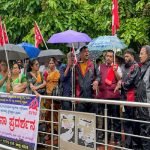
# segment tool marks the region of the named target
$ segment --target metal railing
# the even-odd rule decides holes
[[[111,128],[109,131],[108,126],[108,119],[115,120],[135,122],[135,123],[140,122],[138,123],[150,124],[150,121],[134,119],[125,118],[121,116],[120,117],[108,116],[108,111],[107,106],[112,105],[127,106],[132,108],[135,107],[137,108],[140,107],[150,108],[150,104],[148,103],[129,102],[118,100],[113,100],[95,99],[75,98],[70,97],[50,96],[40,96],[41,105],[40,112],[39,126],[38,137],[38,143],[37,149],[42,150],[43,150],[43,148],[47,150],[52,149],[50,150],[60,149],[59,144],[59,136],[60,136],[58,131],[59,121],[53,116],[58,116],[59,109],[61,109],[61,106],[57,108],[54,107],[59,103],[57,102],[68,101],[72,102],[72,111],[76,111],[76,102],[92,103],[102,105],[104,105],[103,114],[95,114],[97,118],[101,118],[103,120],[102,123],[105,126],[102,128],[97,127],[96,129],[96,133],[99,132],[103,132],[104,134],[104,140],[100,142],[96,140],[95,142],[97,146],[97,150],[98,150],[99,146],[104,146],[105,150],[106,150],[111,147],[113,148],[130,150],[123,145],[118,146],[112,143],[108,143],[108,133],[121,135],[124,136],[128,136],[150,140],[150,137],[149,137],[127,133],[123,131],[119,132],[115,131]],[[14,150],[16,149],[12,148],[0,144],[0,148]],[[44,105],[45,104],[49,103],[49,108],[45,107],[42,106],[44,101]],[[48,113],[48,119],[44,117],[45,113]],[[41,129],[40,127],[43,123],[43,127]],[[50,127],[46,128],[45,124]],[[43,141],[42,137],[43,138],[45,139]]]
[[[57,131],[55,134],[54,129],[54,124],[56,125],[57,123],[57,127],[59,126],[59,122],[58,121],[54,121],[54,113],[58,113],[60,111],[55,109],[54,110],[55,101],[59,102],[64,101],[68,101],[72,102],[72,111],[75,111],[76,103],[77,102],[91,103],[104,104],[104,113],[103,115],[97,114],[96,115],[97,118],[102,118],[105,120],[102,122],[105,128],[96,128],[96,133],[99,131],[104,133],[104,141],[102,142],[95,141],[98,149],[99,146],[104,146],[105,150],[107,150],[109,146],[110,147],[120,149],[124,149],[128,150],[130,149],[122,145],[118,145],[120,146],[114,144],[108,143],[108,133],[121,135],[124,136],[128,136],[146,139],[150,140],[150,137],[140,136],[142,135],[136,135],[128,133],[122,132],[124,131],[119,132],[112,130],[108,130],[108,119],[124,121],[136,122],[150,124],[150,121],[139,120],[135,119],[131,119],[120,117],[108,116],[108,112],[107,107],[109,105],[115,105],[132,107],[141,107],[150,108],[150,104],[148,103],[129,102],[117,100],[113,100],[95,99],[75,98],[69,97],[51,96],[41,96],[40,95],[41,101],[51,100],[51,104],[50,109],[44,108],[41,107],[41,114],[42,112],[42,111],[49,112],[50,112],[51,118],[50,120],[42,120],[40,119],[39,123],[49,123],[50,127],[50,131],[39,131],[39,134],[48,135],[50,138],[49,142],[43,142],[38,141],[38,145],[45,146],[48,150],[48,148],[53,149],[59,149],[59,134]],[[55,144],[55,138],[57,142]]]

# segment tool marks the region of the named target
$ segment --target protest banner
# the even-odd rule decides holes
[[[35,150],[37,145],[37,140],[38,128],[39,118],[40,104],[39,99],[32,95],[26,95],[8,94],[0,93],[0,143],[17,149],[26,150]]]

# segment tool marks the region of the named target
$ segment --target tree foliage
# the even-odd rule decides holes
[[[102,35],[111,35],[111,14],[112,0],[0,0],[0,15],[6,24],[7,29],[9,37],[11,43],[19,43],[23,41],[34,43],[34,37],[33,30],[34,22],[35,20],[38,24],[46,41],[52,34],[70,29],[71,29],[87,33],[93,38]],[[120,26],[120,28],[117,33],[119,37],[123,39],[128,44],[132,46],[139,47],[145,44],[150,44],[150,4],[149,0],[119,0]],[[48,46],[51,47],[51,45]]]

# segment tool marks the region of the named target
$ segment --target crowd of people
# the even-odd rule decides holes
[[[57,60],[53,57],[50,58],[46,66],[41,68],[38,59],[33,59],[28,62],[28,67],[23,68],[20,61],[14,62],[11,67],[9,72],[6,61],[1,61],[0,66],[0,92],[6,92],[23,93],[47,95],[52,96],[50,95],[70,97],[72,96],[72,87],[75,87],[75,97],[82,98],[92,98],[112,100],[123,100],[133,102],[141,102],[150,103],[150,46],[146,45],[141,48],[139,56],[140,62],[135,62],[135,51],[132,49],[127,49],[124,54],[124,63],[119,63],[114,56],[114,52],[111,50],[106,51],[103,63],[94,64],[89,58],[89,53],[88,48],[84,46],[80,48],[80,59],[75,66],[74,64],[75,56],[71,51],[67,55],[67,64],[59,64]],[[150,108],[139,108],[126,106],[122,108],[123,115],[127,119],[135,119],[139,120],[150,121]],[[125,133],[134,134],[143,136],[150,137],[150,124],[127,121],[124,121],[123,128]],[[150,146],[150,140],[143,138],[137,138],[127,135],[125,138],[125,147],[128,148],[137,149],[148,150]],[[93,113],[100,114],[104,114],[105,105],[101,104],[87,103],[78,101],[75,105],[76,111]],[[117,119],[108,119],[108,131],[113,127],[114,131],[121,132],[121,121]],[[108,105],[107,108],[108,112],[108,116],[120,117],[120,105]],[[61,103],[55,102],[54,105],[55,109],[72,110],[72,102],[68,101],[62,101]],[[121,134],[114,134],[114,142],[119,145],[121,141]],[[50,110],[51,104],[51,100],[46,100],[42,106]],[[97,132],[97,139],[103,140],[105,135],[101,132]],[[102,119],[100,124],[97,120],[97,127],[101,125],[103,129],[105,127]],[[50,120],[50,115],[48,111],[45,115],[45,120]],[[108,134],[108,141],[112,140],[111,139],[111,133]],[[71,85],[75,82],[75,86]],[[71,72],[75,70],[74,74]],[[58,116],[56,115],[56,121]]]

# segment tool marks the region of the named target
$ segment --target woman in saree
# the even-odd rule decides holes
[[[0,66],[1,66],[0,75],[0,92],[6,92],[6,83],[8,75],[8,70],[7,72],[8,69],[6,61],[1,61]]]
[[[20,69],[18,64],[16,63],[15,62],[12,66],[11,71],[12,72],[8,73],[8,78],[6,86],[7,92],[11,92],[11,91],[15,93],[26,93],[27,83],[26,77],[25,75],[20,73]]]
[[[60,77],[60,73],[59,72],[56,68],[56,60],[53,56],[52,58],[50,58],[49,64],[49,68],[48,72],[47,72],[43,73],[45,74],[47,73],[46,82],[46,89],[47,95],[52,95],[56,96],[55,91],[56,93],[56,88],[57,88]]]
[[[53,57],[51,57],[49,61],[49,64],[48,71],[44,72],[44,76],[46,77],[46,91],[47,95],[52,96],[57,96],[57,92],[56,92],[58,88],[59,78],[60,80],[60,74],[58,70],[56,68],[56,59]],[[53,106],[53,110],[57,110],[60,109],[60,104],[58,102],[54,101],[53,100],[53,104],[51,99],[47,99],[45,103],[46,110],[47,109],[51,109],[51,106]],[[58,114],[57,112],[53,112],[53,117],[53,122],[58,122]],[[52,112],[48,111],[46,113],[46,117],[45,119],[50,121],[51,119],[51,114]],[[58,133],[58,124],[54,123],[56,124],[52,124],[54,125],[54,133]],[[48,131],[46,132],[51,132],[51,128],[50,124],[47,124],[47,127]],[[48,143],[48,140],[50,140],[50,137],[48,135],[46,139]]]
[[[39,70],[39,63],[37,59],[33,59],[29,61],[27,72],[28,87],[28,91],[30,94],[41,95],[45,95],[46,93],[45,85],[46,87],[46,81],[44,80],[43,73],[42,74]],[[40,110],[40,116],[39,131],[45,132],[46,128],[46,123],[43,121],[41,120],[45,120],[45,110]],[[45,143],[45,137],[46,135],[42,133],[39,133],[38,137],[38,141],[41,143]],[[41,109],[45,109],[44,105],[43,104],[44,100],[42,98],[41,101],[40,107]]]
[[[29,61],[29,66],[27,75],[28,85],[28,93],[33,94],[37,94],[44,95],[46,91],[45,92],[45,87],[46,83],[41,72],[39,70],[39,64],[38,60],[34,59],[33,59]]]

